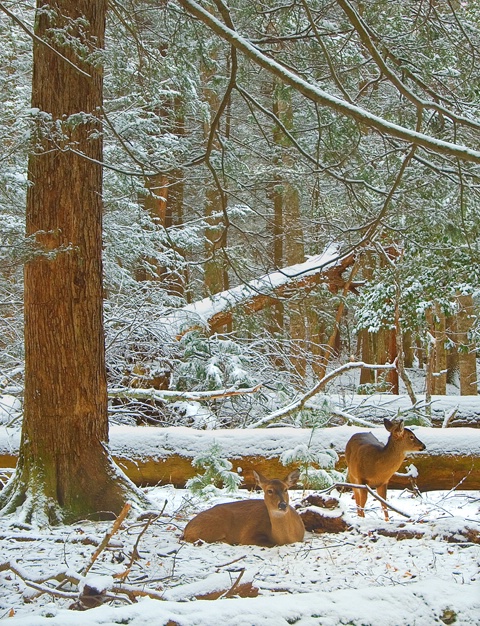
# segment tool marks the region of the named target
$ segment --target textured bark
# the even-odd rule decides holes
[[[361,360],[367,363],[374,363],[373,350],[373,340],[372,336],[366,328],[359,331],[358,339],[360,346],[359,352]],[[360,374],[360,380],[359,382],[361,386],[366,385],[371,385],[375,383],[375,371],[368,368],[362,368]]]
[[[206,224],[205,233],[205,248],[206,260],[204,266],[205,295],[209,296],[228,289],[229,285],[228,273],[223,250],[226,246],[227,242],[227,233],[223,218],[222,197],[220,192],[213,181],[208,181],[207,185],[205,201],[205,220]]]
[[[426,313],[426,319],[433,339],[429,348],[429,358],[427,361],[427,384],[429,391],[432,395],[446,395],[447,371],[446,332],[446,316],[437,302],[434,308],[428,309]]]
[[[324,533],[338,533],[347,531],[350,527],[340,514],[336,516],[327,515],[318,510],[307,508],[308,509],[299,512],[306,530],[317,534]]]
[[[446,395],[447,371],[446,333],[446,317],[439,304],[437,303],[435,307],[435,364],[434,391],[435,395]]]
[[[226,262],[224,251],[227,245],[227,228],[224,211],[227,202],[224,192],[219,186],[219,181],[212,165],[207,163],[209,167],[208,175],[205,181],[205,252],[206,260],[204,264],[204,288],[206,296],[214,295],[229,288],[228,266]],[[213,121],[220,106],[220,101],[217,91],[211,84],[215,77],[216,63],[202,65],[202,80],[204,87],[204,96],[209,106],[211,122]],[[211,143],[206,151],[221,151],[219,141],[211,138],[212,124],[205,124],[204,132],[206,141]]]
[[[460,378],[460,389],[461,395],[478,395],[478,389],[476,363],[476,348],[469,335],[475,319],[475,311],[472,295],[459,295],[457,298],[459,306],[459,311],[456,318],[456,330],[455,337],[458,348],[458,359]]]
[[[323,494],[311,494],[302,501],[302,508],[299,512],[306,530],[311,532],[320,533],[328,532],[331,533],[337,533],[346,531],[350,528],[343,518],[343,513],[339,506],[339,501],[335,498],[330,497]],[[322,509],[328,510],[328,513],[323,513]]]
[[[104,44],[106,0],[60,0],[52,4],[37,0],[36,35],[47,40],[55,28],[69,33],[72,44],[59,45],[53,38],[49,43],[78,67],[74,67],[50,49],[35,40],[32,94],[32,109],[38,111],[32,151],[29,158],[29,180],[26,227],[27,235],[35,238],[41,252],[29,260],[25,268],[25,403],[20,458],[15,478],[7,488],[1,504],[9,512],[25,502],[25,518],[36,517],[52,522],[76,519],[86,515],[109,516],[117,514],[124,504],[124,479],[120,478],[105,446],[108,439],[107,399],[102,312],[102,144],[100,124],[96,118],[102,103],[102,70],[89,60]],[[47,4],[51,7],[48,12],[41,9]]]

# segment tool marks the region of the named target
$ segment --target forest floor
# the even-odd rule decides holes
[[[196,511],[233,497],[218,494],[207,501],[167,485],[146,490],[159,516],[149,521],[127,518],[110,540],[107,548],[93,555],[113,523],[82,522],[72,526],[39,530],[0,519],[0,619],[13,626],[83,626],[125,624],[132,626],[216,625],[231,626],[280,626],[284,624],[335,626],[342,624],[369,626],[429,626],[433,624],[479,625],[480,617],[480,492],[431,492],[415,496],[409,492],[389,492],[389,501],[412,517],[408,521],[393,511],[390,524],[384,522],[378,501],[369,498],[365,520],[356,517],[350,492],[340,495],[340,508],[351,529],[337,534],[307,534],[303,543],[271,548],[217,544],[190,545],[181,540],[182,528]],[[97,589],[102,605],[85,611],[72,610],[81,595],[86,604],[95,604],[96,597],[87,597],[89,589]],[[195,598],[227,592],[238,582],[231,594],[259,595],[208,600]],[[290,495],[294,505],[304,494],[296,490]],[[261,497],[243,491],[234,497]],[[66,575],[70,582],[58,583]]]

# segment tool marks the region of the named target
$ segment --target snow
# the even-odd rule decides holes
[[[216,314],[233,308],[259,294],[269,294],[280,287],[287,284],[292,278],[316,274],[339,261],[339,248],[337,244],[332,243],[320,254],[309,257],[305,262],[293,265],[265,275],[248,283],[219,293],[188,305],[172,313],[161,321],[166,325],[170,326],[172,334],[177,334],[182,331],[184,325],[189,325],[195,322],[207,326],[210,319]]]
[[[232,624],[239,626],[278,626],[285,624],[335,626],[339,624],[381,624],[385,626],[400,626],[404,624],[431,624],[434,617],[442,615],[442,611],[451,610],[462,613],[463,608],[468,607],[474,619],[462,619],[456,624],[479,624],[475,620],[475,611],[480,608],[472,593],[459,592],[449,584],[432,580],[425,584],[413,584],[407,589],[401,586],[395,588],[386,595],[384,587],[356,594],[349,591],[341,591],[330,593],[323,592],[304,594],[301,604],[292,601],[291,597],[271,598],[262,602],[255,599],[230,600],[215,603],[200,600],[192,604],[186,603],[158,602],[146,599],[139,604],[120,610],[103,607],[95,610],[95,617],[90,621],[84,613],[80,615],[63,612],[53,618],[40,617],[8,620],[19,626],[81,626],[89,624],[101,624],[105,626],[122,623],[132,626],[146,626],[166,624],[170,621],[179,625]],[[372,606],[376,609],[378,618],[372,618]]]
[[[19,399],[11,395],[6,394],[4,395],[0,395],[0,424],[8,424],[10,423],[21,415],[21,403]]]
[[[435,623],[478,624],[480,620],[480,546],[468,542],[449,543],[439,537],[444,532],[453,534],[466,526],[480,530],[480,494],[476,492],[434,492],[415,497],[408,493],[392,493],[388,498],[397,506],[412,513],[416,521],[405,523],[393,512],[390,524],[383,522],[379,502],[368,502],[365,520],[354,517],[354,506],[349,493],[340,496],[340,506],[352,529],[342,534],[306,534],[305,542],[273,548],[216,544],[191,545],[181,541],[181,532],[186,522],[196,511],[229,498],[217,497],[207,502],[194,498],[185,491],[166,486],[148,490],[148,495],[164,513],[146,529],[139,541],[140,558],[131,566],[126,582],[137,589],[156,590],[164,599],[141,598],[133,605],[119,601],[81,612],[67,610],[74,600],[32,593],[18,575],[7,569],[0,572],[0,619],[12,615],[6,623],[16,626],[85,626],[123,624],[131,626],[163,626],[169,622],[185,626],[222,624],[226,626],[276,626],[290,624],[332,626],[343,624],[375,626],[428,626]],[[111,523],[82,522],[73,526],[46,530],[12,527],[6,519],[0,519],[1,561],[18,565],[21,575],[30,580],[41,581],[62,571],[82,572]],[[131,553],[145,523],[131,520],[113,538],[111,547],[103,552],[94,564],[87,578],[98,589],[120,585],[118,576],[129,567]],[[192,596],[218,588],[229,589],[243,571],[242,582],[251,581],[259,590],[259,597],[210,600],[193,600]],[[377,533],[382,528],[398,531],[408,528],[425,531],[424,538],[400,540]],[[298,502],[303,494],[293,491],[291,501]],[[69,591],[69,585],[62,585],[63,592]]]
[[[114,455],[124,454],[134,449],[138,455],[147,457],[152,453],[162,458],[171,453],[181,451],[183,456],[193,458],[215,443],[219,444],[226,457],[231,458],[238,458],[242,456],[253,456],[278,457],[285,451],[301,445],[308,445],[312,453],[318,454],[331,447],[340,452],[344,450],[347,441],[355,432],[365,432],[365,427],[343,426],[313,430],[307,429],[283,428],[260,430],[229,429],[208,431],[191,429],[186,427],[156,428],[140,428],[125,426],[111,427],[111,448]],[[478,456],[480,448],[480,429],[463,428],[447,429],[436,429],[417,427],[414,432],[426,445],[431,454],[462,454]],[[386,429],[382,426],[374,430],[377,438],[386,443],[388,436]]]
[[[368,126],[412,144],[422,146],[437,153],[455,156],[462,160],[480,163],[480,152],[467,146],[446,141],[436,138],[389,121],[374,114],[365,109],[331,94],[296,74],[263,53],[246,39],[217,19],[205,9],[192,0],[179,0],[180,5],[207,25],[217,34],[230,43],[260,66],[277,76],[286,84],[291,86],[296,90],[311,100],[359,121]],[[459,116],[458,121],[469,121],[468,118],[463,118]]]
[[[331,406],[351,412],[358,417],[365,415],[372,421],[372,416],[390,418],[400,411],[404,415],[413,412],[410,399],[407,395],[377,394],[370,395],[350,394],[328,394],[328,401]],[[448,394],[450,395],[432,395],[429,404],[432,418],[441,421],[456,410],[455,421],[460,421],[464,425],[472,424],[473,427],[480,419],[480,396],[464,396]],[[418,413],[425,413],[426,401],[425,394],[416,394],[417,401],[415,408]],[[308,407],[315,407],[325,401],[325,396],[319,395],[307,402]]]
[[[287,625],[426,626],[433,624],[479,625],[480,621],[480,546],[464,536],[466,527],[480,535],[480,491],[427,492],[414,497],[410,492],[390,491],[387,498],[392,505],[410,515],[408,521],[392,510],[390,523],[384,522],[379,502],[369,497],[365,519],[357,518],[351,494],[337,494],[340,510],[351,529],[340,534],[315,534],[307,532],[304,542],[272,548],[218,544],[191,545],[181,540],[183,528],[196,512],[218,503],[240,498],[261,497],[242,490],[233,495],[215,489],[204,499],[169,485],[144,489],[159,516],[147,528],[144,519],[128,519],[93,564],[86,577],[82,575],[112,523],[84,521],[71,526],[40,529],[20,523],[19,517],[0,518],[0,618],[15,626],[105,626],[124,623],[133,626],[209,626],[221,623],[225,626]],[[115,457],[155,458],[160,462],[176,452],[192,460],[216,443],[226,457],[233,459],[249,455],[281,458],[306,447],[311,455],[341,453],[352,433],[366,430],[365,426],[341,426],[313,429],[279,428],[257,429],[203,430],[181,427],[166,428],[111,426],[110,447]],[[480,455],[480,429],[412,427],[432,454]],[[218,588],[229,590],[242,573],[242,582],[250,581],[258,591],[258,597],[206,600],[194,598]],[[86,585],[105,592],[105,604],[82,612],[70,610]],[[391,396],[358,396],[369,419],[376,410],[377,416],[402,400]],[[20,440],[20,428],[0,425],[0,456],[16,455]],[[477,410],[478,398],[438,398],[445,412],[459,402]],[[127,586],[157,597],[140,597],[134,602],[116,592]],[[40,593],[25,581],[59,591],[59,595]],[[382,425],[372,429],[380,440],[386,442],[388,433]],[[291,491],[291,502],[299,505],[304,495],[301,491]],[[405,531],[420,533],[422,537],[398,540]],[[130,563],[137,539],[139,558]],[[60,583],[65,574],[78,583]],[[342,406],[342,399],[330,396],[329,401]],[[335,516],[338,510],[324,510],[324,516]],[[356,398],[349,397],[348,402],[355,404]]]
[[[174,454],[192,459],[203,453],[214,445],[218,445],[224,457],[232,459],[248,456],[256,457],[279,458],[296,450],[308,448],[310,454],[317,457],[327,454],[325,461],[329,460],[329,450],[334,450],[338,453],[342,453],[349,438],[355,433],[371,430],[381,442],[386,443],[389,435],[383,425],[375,428],[352,426],[340,426],[329,428],[319,428],[314,430],[289,427],[251,430],[241,429],[199,430],[187,427],[168,427],[164,428],[117,425],[110,428],[110,450],[115,458],[135,458],[138,462],[149,459],[156,459],[160,462]],[[449,428],[414,427],[412,429],[421,441],[424,442],[430,455],[453,455],[478,457],[480,453],[480,430],[467,427]],[[0,426],[0,455],[17,455],[20,442],[20,430]]]

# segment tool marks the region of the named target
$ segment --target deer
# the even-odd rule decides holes
[[[388,482],[394,473],[398,471],[407,453],[425,450],[426,446],[420,441],[410,429],[404,427],[403,420],[392,421],[384,418],[384,426],[390,434],[387,444],[383,445],[372,433],[358,433],[352,436],[347,443],[345,451],[348,473],[348,482],[358,485],[367,485],[371,488],[375,488],[381,499],[386,500]],[[358,517],[364,517],[364,508],[369,494],[366,489],[352,488],[357,508]],[[387,505],[381,502],[384,514],[385,521],[389,522],[389,517]]]
[[[298,513],[289,503],[288,489],[296,484],[300,474],[298,470],[294,470],[283,480],[276,479],[270,480],[258,472],[253,471],[256,484],[263,490],[264,498],[219,504],[198,514],[186,525],[182,538],[186,541],[194,543],[200,540],[207,543],[222,542],[234,545],[252,545],[270,547],[300,542],[304,540],[305,529],[302,519]]]

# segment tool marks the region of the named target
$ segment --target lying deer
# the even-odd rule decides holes
[[[217,542],[224,542],[229,544],[254,545],[270,547],[303,541],[305,529],[299,513],[289,505],[288,488],[295,485],[299,477],[299,471],[295,470],[288,475],[284,481],[276,479],[272,480],[267,479],[259,473],[253,472],[256,482],[264,491],[264,499],[256,499],[220,504],[200,513],[189,522],[184,530],[183,539],[189,542],[200,540],[210,543]]]
[[[425,445],[418,439],[410,429],[404,427],[403,419],[395,422],[384,418],[385,428],[391,433],[385,446],[371,433],[358,433],[352,436],[348,442],[345,451],[348,470],[348,481],[355,484],[368,486],[376,489],[379,496],[386,500],[388,482],[392,476],[400,467],[408,451],[421,451],[425,449]],[[358,515],[364,518],[364,509],[368,494],[366,489],[353,489],[354,497],[356,502]],[[389,520],[388,510],[386,505],[382,503],[385,519]]]

